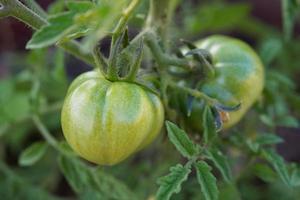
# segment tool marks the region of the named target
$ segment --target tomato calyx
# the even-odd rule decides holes
[[[143,52],[143,38],[139,38],[133,42],[129,42],[128,33],[127,29],[123,31],[123,32],[111,46],[109,57],[105,58],[103,54],[100,52],[100,48],[96,47],[93,54],[96,65],[100,70],[103,76],[108,80],[113,82],[118,81],[135,82],[137,74],[141,64]]]

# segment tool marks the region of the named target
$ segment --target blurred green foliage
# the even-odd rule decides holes
[[[169,167],[186,161],[166,139],[163,133],[152,147],[139,153],[125,162],[113,167],[95,167],[77,158],[67,157],[59,152],[47,147],[42,137],[32,121],[32,113],[38,113],[46,126],[56,138],[63,140],[60,125],[60,109],[71,78],[67,76],[66,66],[71,60],[61,49],[46,48],[24,52],[11,52],[12,56],[0,55],[2,61],[5,56],[6,63],[0,63],[7,68],[8,72],[0,81],[0,187],[1,199],[67,199],[71,198],[88,199],[153,199],[158,187],[155,180],[169,172]],[[229,156],[229,164],[238,163],[234,168],[234,182],[230,184],[222,179],[222,175],[226,177],[226,171],[212,169],[212,173],[217,175],[220,199],[225,200],[239,199],[248,200],[257,199],[298,200],[300,196],[300,169],[297,163],[286,165],[280,156],[264,149],[282,141],[274,135],[277,126],[299,128],[300,108],[299,81],[300,69],[300,38],[291,33],[299,12],[299,0],[283,0],[284,32],[261,21],[251,15],[251,0],[240,3],[230,3],[224,0],[204,1],[182,1],[174,17],[170,41],[175,49],[178,45],[178,38],[198,39],[210,33],[242,34],[244,38],[249,38],[259,53],[266,68],[265,88],[263,96],[238,126],[221,136],[224,143],[219,145],[223,151],[225,145],[231,146],[222,153]],[[56,0],[50,8],[51,18],[59,27],[48,27],[52,32],[45,28],[35,34],[35,38],[29,43],[29,47],[44,46],[57,42],[58,38],[70,39],[69,34],[74,38],[81,38],[83,46],[87,51],[97,41],[105,36],[103,30],[110,31],[120,14],[124,4],[118,4],[113,1],[105,1],[105,8],[99,3],[98,7],[81,6],[69,4],[70,7],[81,12],[73,22],[74,13],[70,12],[58,15],[57,13],[65,10],[64,0]],[[181,186],[181,192],[174,195],[171,199],[202,199],[203,195],[197,183],[197,177],[193,176]],[[129,25],[137,29],[141,28],[148,8],[147,2],[143,1]],[[254,155],[270,161],[271,165],[263,161],[248,165],[247,159],[251,159]],[[47,33],[53,36],[45,43],[40,43],[38,39]],[[199,163],[198,170],[211,171],[205,163]],[[68,18],[67,22],[62,28],[61,18]],[[290,189],[281,179],[295,187]],[[210,162],[222,165],[212,158]],[[92,1],[83,3],[88,6]],[[244,164],[247,169],[240,169]],[[95,24],[97,18],[101,22]],[[196,141],[196,136],[190,136]],[[263,134],[267,132],[273,135]]]

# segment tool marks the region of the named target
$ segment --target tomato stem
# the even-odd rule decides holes
[[[179,85],[176,83],[170,80],[169,79],[168,85],[174,88],[180,89],[181,90],[189,94],[198,99],[202,99],[206,101],[209,105],[214,105],[219,102],[215,99],[211,97],[210,97],[204,93],[197,90],[193,89],[183,86]]]
[[[164,53],[161,47],[158,43],[159,39],[158,38],[153,31],[148,31],[146,32],[145,33],[145,41],[147,45],[150,49],[158,64],[163,65],[171,65],[183,67],[185,68],[189,68],[189,69],[193,67],[193,62],[189,62],[188,60],[182,58],[178,58],[174,56]]]
[[[123,11],[122,16],[118,23],[114,29],[113,33],[112,34],[112,39],[110,51],[110,55],[112,52],[112,50],[117,40],[120,36],[125,28],[129,19],[133,12],[140,2],[140,0],[132,0],[128,7]]]
[[[24,2],[27,6],[29,8],[39,15],[41,17],[44,19],[45,19],[47,18],[47,14],[39,4],[34,0],[23,0]]]
[[[32,118],[33,121],[36,126],[44,138],[50,145],[56,149],[59,149],[60,150],[57,140],[53,137],[44,125],[40,119],[37,115],[34,115]]]
[[[179,2],[178,0],[151,0],[150,3],[150,8],[146,23],[145,29],[154,29],[155,33],[156,31],[160,37],[161,37],[164,49],[168,52],[168,45],[170,37],[169,36],[169,31],[172,17],[175,10]]]

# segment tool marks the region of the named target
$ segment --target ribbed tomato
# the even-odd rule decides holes
[[[107,80],[97,71],[91,71],[83,74],[73,81],[69,89],[62,109],[61,120],[63,132],[66,139],[75,152],[76,152],[84,158],[92,162],[105,165],[113,165],[125,159],[133,153],[141,149],[152,142],[159,133],[162,127],[164,118],[164,109],[160,99],[157,95],[138,85],[133,83],[117,81],[113,82]]]
[[[212,55],[212,64],[215,68],[216,76],[213,78],[207,81],[198,89],[211,97],[216,99],[224,105],[233,106],[241,102],[241,107],[237,111],[229,112],[228,115],[228,120],[224,121],[224,127],[225,129],[230,127],[237,123],[259,97],[261,95],[264,85],[264,68],[260,59],[253,49],[247,44],[240,40],[225,36],[215,35],[199,41],[194,44],[199,48],[207,50]],[[202,121],[203,103],[195,101],[192,108],[191,116],[186,119],[192,127],[201,130],[202,126],[201,119]]]

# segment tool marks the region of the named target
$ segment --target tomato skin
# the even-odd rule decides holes
[[[123,82],[111,82],[107,80],[97,71],[84,73],[74,80],[69,89],[62,109],[61,120],[63,132],[66,139],[75,152],[84,158],[92,162],[103,165],[112,165],[120,162],[125,159],[133,153],[141,149],[151,143],[159,133],[162,127],[164,119],[164,110],[160,99],[156,95],[133,83]]]
[[[223,128],[225,129],[229,128],[236,124],[245,114],[261,94],[264,86],[264,67],[260,59],[253,49],[247,44],[240,40],[225,36],[215,35],[199,41],[194,44],[199,48],[208,50],[212,56],[212,63],[215,68],[216,76],[206,82],[198,89],[210,96],[217,99],[223,104],[229,106],[233,106],[241,103],[240,109],[229,113],[229,119],[223,123]],[[198,130],[202,130],[202,118],[203,102],[195,101],[192,108],[191,116],[186,119],[192,127]]]

